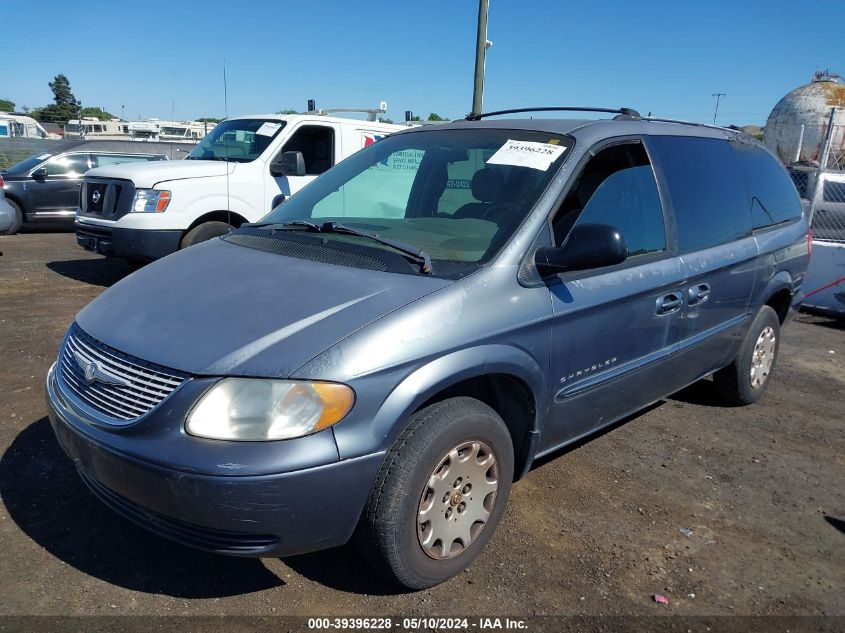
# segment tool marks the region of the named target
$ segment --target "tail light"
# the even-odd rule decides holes
[[[2,174],[0,174],[0,188],[2,188],[5,186],[5,182],[2,176]]]
[[[812,253],[812,246],[813,234],[811,228],[809,231],[808,229],[807,240],[807,244],[808,258],[811,257]]]

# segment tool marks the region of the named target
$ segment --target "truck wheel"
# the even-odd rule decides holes
[[[186,233],[180,244],[180,248],[185,248],[226,234],[231,231],[234,227],[225,222],[215,221],[210,221],[198,225]]]
[[[6,202],[10,205],[13,210],[14,214],[13,224],[6,232],[7,235],[12,235],[18,232],[23,224],[24,218],[22,210],[18,204],[10,199],[6,198]]]
[[[364,556],[373,567],[390,581],[411,589],[422,589],[445,581],[469,566],[491,538],[504,511],[512,483],[514,464],[512,440],[504,422],[492,408],[472,398],[456,397],[436,403],[417,412],[387,454],[356,530],[355,541]]]
[[[780,322],[777,314],[770,306],[764,305],[757,314],[737,355],[732,364],[714,373],[714,385],[719,396],[728,403],[736,405],[747,405],[756,402],[764,393],[771,379],[775,366],[779,349],[780,333]]]

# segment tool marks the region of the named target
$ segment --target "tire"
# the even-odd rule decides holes
[[[441,583],[466,569],[480,553],[492,536],[505,508],[513,479],[514,460],[512,440],[505,424],[493,409],[473,398],[457,397],[433,404],[415,413],[386,456],[360,520],[354,539],[360,551],[373,568],[390,581],[409,589],[421,589]],[[417,522],[421,509],[425,509],[430,520]],[[452,537],[459,533],[466,538]],[[494,461],[488,465],[491,453]]]
[[[210,221],[198,225],[187,232],[181,241],[180,248],[185,248],[226,234],[231,231],[234,227],[225,222],[215,221]]]
[[[131,258],[125,258],[125,262],[133,272],[138,270],[150,262],[144,259],[129,257]]]
[[[728,403],[738,406],[753,404],[765,393],[775,369],[780,339],[780,321],[777,314],[770,306],[764,305],[757,314],[736,357],[730,365],[714,373],[714,386],[719,397]]]
[[[24,221],[24,216],[21,207],[17,203],[6,197],[6,202],[10,205],[14,212],[14,218],[12,226],[6,231],[6,235],[12,235],[18,232],[22,226]]]

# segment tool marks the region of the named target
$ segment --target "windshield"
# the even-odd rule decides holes
[[[265,217],[261,224],[276,224],[302,220],[317,224],[336,222],[423,250],[431,256],[435,275],[458,276],[472,271],[493,257],[510,238],[547,186],[575,140],[560,134],[501,129],[451,129],[403,133],[388,137],[355,154],[327,172]],[[322,236],[330,240],[344,240],[380,249],[378,244],[349,235],[337,236],[330,233]]]
[[[11,174],[25,174],[51,156],[51,154],[44,154],[31,157],[8,168],[6,173]]]
[[[269,145],[272,140],[285,125],[285,121],[256,119],[234,119],[223,121],[214,127],[187,156],[185,160],[216,160],[240,162],[250,162],[258,157]]]

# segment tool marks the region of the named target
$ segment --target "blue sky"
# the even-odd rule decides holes
[[[452,118],[464,116],[471,107],[477,0],[432,0],[414,3],[361,1],[289,2],[284,0],[111,2],[4,0],[3,23],[0,28],[0,96],[31,107],[45,105],[53,98],[47,84],[57,72],[66,74],[83,105],[100,106],[119,116],[124,104],[126,117],[170,117],[172,101],[176,118],[223,115],[222,64],[226,57],[229,114],[275,111],[284,108],[304,109],[307,98],[316,98],[319,107],[370,107],[386,99],[391,119],[400,120],[406,108],[424,116],[433,111]],[[495,43],[488,53],[485,109],[562,104],[632,107],[661,116],[712,121],[715,92],[728,93],[720,107],[719,124],[763,123],[780,96],[809,80],[814,70],[827,68],[845,75],[842,0],[766,0],[639,2],[544,0],[491,0],[489,38]]]

